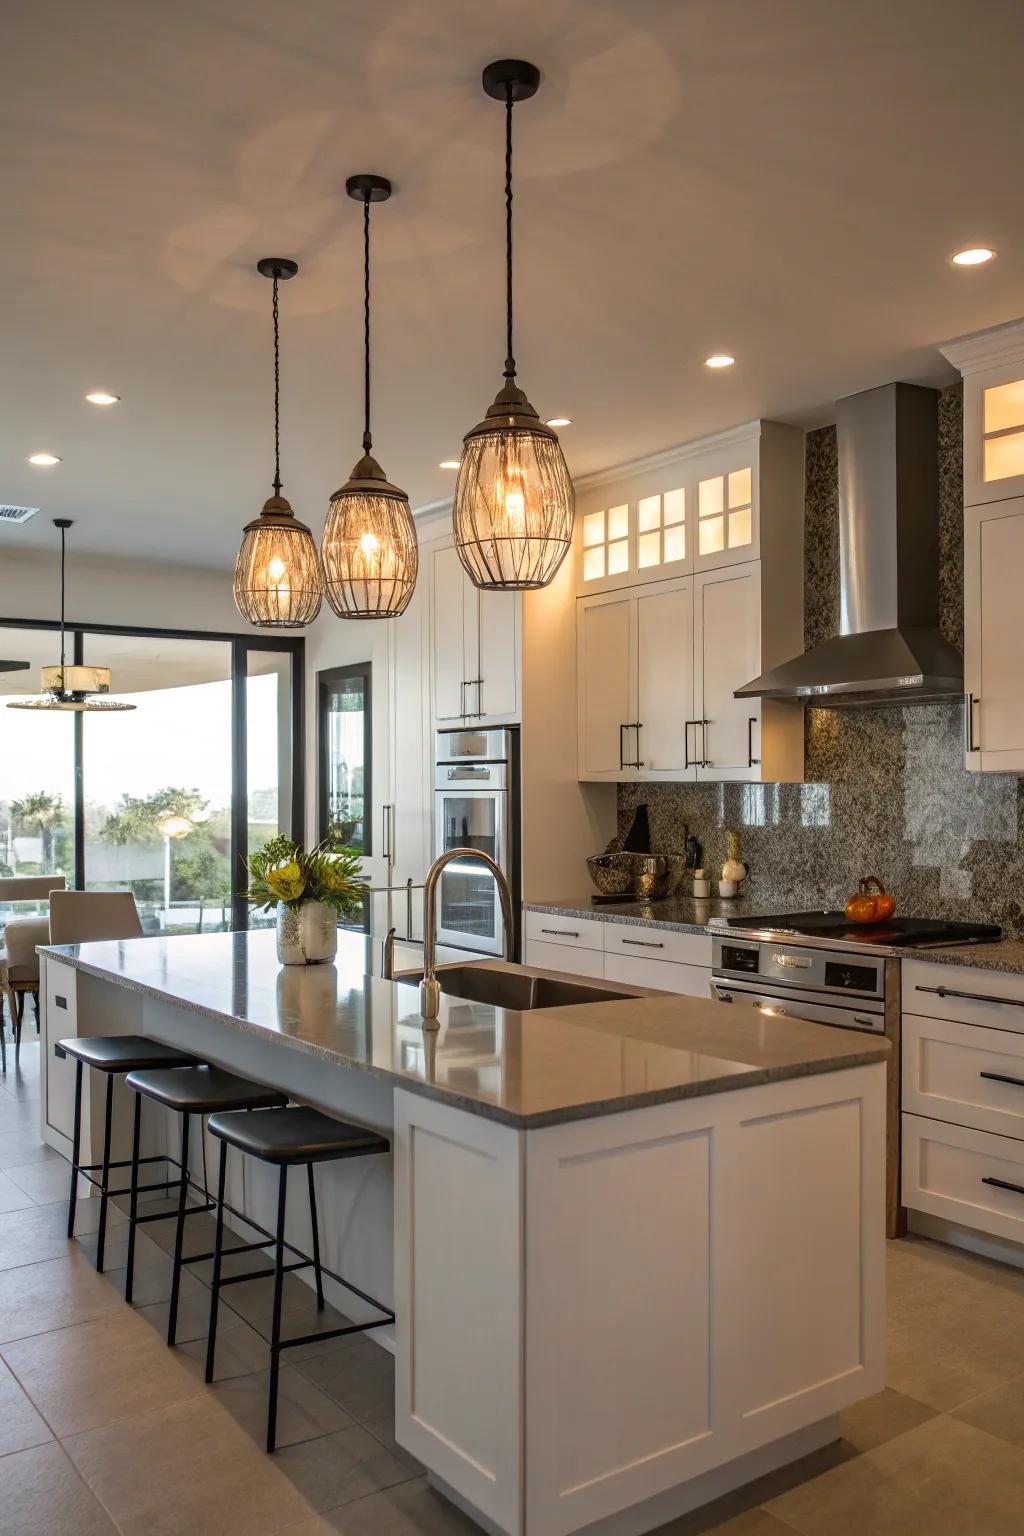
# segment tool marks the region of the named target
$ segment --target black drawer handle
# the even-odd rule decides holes
[[[984,1184],[1019,1194],[1024,1196],[1024,1186],[1023,1186],[994,1177],[986,1176],[980,1181]]]
[[[63,996],[55,993],[55,1003],[56,1007],[65,1010],[67,1009],[67,999]]]
[[[541,928],[542,934],[564,937],[576,938],[580,936],[578,930],[557,930],[546,928]]]
[[[60,1044],[56,1043],[54,1045],[54,1054],[57,1059],[63,1060],[67,1058],[67,1052]]]
[[[646,947],[658,949],[663,949],[665,946],[663,941],[648,941],[624,938],[620,941],[624,945],[630,945],[638,947]]]
[[[1008,1084],[1024,1088],[1024,1079],[1018,1078],[1013,1076],[995,1072],[981,1071],[979,1075],[981,1079],[989,1080]]]
[[[928,993],[944,998],[953,998],[1012,1006],[1024,1007],[1024,1000],[952,989],[944,986],[931,987],[916,985],[915,990],[922,993]]]

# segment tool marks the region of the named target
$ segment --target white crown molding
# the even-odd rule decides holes
[[[760,420],[755,420],[615,466],[574,478],[574,487],[578,492],[598,488],[640,475],[673,466],[712,451],[756,440],[761,436],[765,424]]]
[[[443,523],[450,522],[453,506],[453,497],[447,497],[413,509],[413,515],[418,533],[429,535]]]
[[[1024,317],[1010,322],[961,337],[940,346],[941,354],[964,374],[974,373],[987,368],[1024,359]]]

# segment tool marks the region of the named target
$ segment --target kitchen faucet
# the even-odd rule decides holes
[[[427,873],[424,883],[424,927],[423,950],[424,966],[420,989],[421,1014],[426,1021],[436,1021],[439,1011],[441,989],[436,977],[436,889],[441,873],[448,864],[455,860],[480,860],[495,877],[502,913],[504,945],[504,959],[512,960],[513,940],[513,920],[511,894],[506,877],[495,861],[482,850],[469,847],[462,847],[448,850],[436,858]]]

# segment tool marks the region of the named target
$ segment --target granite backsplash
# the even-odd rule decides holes
[[[910,706],[806,711],[806,782],[802,784],[716,785],[634,784],[618,786],[619,829],[627,827],[638,804],[648,804],[653,846],[662,851],[680,849],[684,824],[704,843],[706,867],[716,876],[726,855],[726,829],[737,828],[749,874],[743,894],[766,910],[841,906],[862,874],[879,874],[905,914],[996,921],[1010,934],[1024,934],[1024,780],[1013,776],[969,774],[963,767],[963,713],[960,701]],[[835,428],[828,426],[807,435],[805,511],[805,644],[816,644],[839,631],[838,478]],[[963,554],[961,389],[955,384],[939,394],[940,626],[948,639],[963,649]]]

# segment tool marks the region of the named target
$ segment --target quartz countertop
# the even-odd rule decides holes
[[[937,963],[976,968],[1015,974],[1024,974],[1024,939],[1014,938],[1006,938],[997,941],[979,944],[929,948],[907,948],[899,951],[903,959],[912,959],[928,963]]]
[[[656,994],[523,1013],[443,995],[438,1030],[423,1031],[416,986],[365,976],[366,939],[341,932],[337,964],[283,968],[277,961],[273,932],[256,932],[144,938],[42,948],[44,956],[89,975],[316,1057],[344,1069],[363,1072],[502,1123],[526,1129],[882,1061],[890,1049],[885,1039],[683,996]]]
[[[609,904],[593,904],[585,897],[547,902],[526,902],[524,910],[558,916],[570,916],[608,922],[697,933],[708,932],[711,918],[733,917],[744,918],[763,914],[764,903],[753,904],[742,898],[729,899],[711,898],[700,900],[691,897],[679,896],[657,901],[640,901]]]

